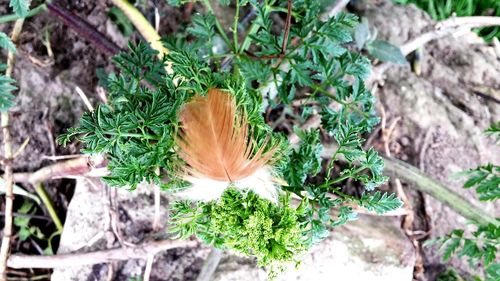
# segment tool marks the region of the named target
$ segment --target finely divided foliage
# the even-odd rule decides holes
[[[31,0],[10,0],[10,2],[9,6],[14,10],[15,14],[19,16],[20,17],[25,17],[28,13]]]
[[[120,72],[109,76],[108,87],[110,102],[83,116],[79,127],[71,129],[59,140],[64,143],[75,137],[85,144],[87,153],[105,153],[109,160],[110,175],[104,179],[111,185],[134,188],[144,180],[154,182],[171,191],[185,188],[187,183],[182,180],[183,161],[178,153],[179,147],[175,140],[180,128],[178,116],[184,104],[197,94],[206,95],[208,90],[214,88],[221,89],[233,95],[238,111],[245,112],[252,138],[257,147],[265,145],[276,148],[274,165],[278,177],[286,181],[277,204],[261,198],[250,191],[243,193],[235,189],[228,189],[219,200],[208,202],[180,201],[172,205],[172,231],[180,237],[196,235],[208,243],[256,256],[262,265],[272,265],[272,269],[279,269],[284,262],[298,261],[301,253],[327,236],[330,228],[356,218],[356,214],[352,206],[357,205],[381,213],[401,207],[401,203],[395,196],[372,191],[387,179],[382,175],[383,162],[374,149],[363,151],[361,135],[370,131],[379,122],[375,114],[373,97],[362,82],[369,75],[370,63],[366,58],[348,49],[357,20],[355,16],[343,14],[324,20],[320,20],[321,8],[317,0],[293,0],[293,19],[288,38],[272,29],[276,25],[271,16],[276,13],[286,13],[287,1],[239,0],[237,7],[251,11],[253,16],[249,22],[240,21],[232,32],[243,30],[234,43],[223,40],[215,16],[209,13],[195,16],[186,36],[165,39],[164,43],[170,52],[163,61],[156,58],[154,51],[144,44],[130,45],[130,51],[115,57],[114,61]],[[335,140],[334,152],[330,155],[326,170],[322,167],[321,153],[324,149],[319,129],[303,130],[293,129],[301,140],[294,148],[282,133],[273,131],[263,118],[264,104],[271,108],[282,108],[287,112],[299,112],[286,116],[292,123],[300,125],[314,112],[321,114],[321,129]],[[361,198],[344,193],[342,187],[348,178],[362,183],[366,190]],[[167,74],[164,69],[165,60],[172,63],[174,74]],[[292,196],[299,200],[298,206],[291,204]],[[334,215],[329,211],[332,207],[339,209]],[[174,5],[189,1],[169,1]]]
[[[464,230],[458,229],[454,230],[445,236],[429,242],[429,244],[439,243],[443,250],[443,260],[448,261],[452,256],[456,254],[460,257],[466,257],[471,267],[481,263],[484,267],[483,275],[485,281],[493,281],[500,280],[500,264],[497,260],[497,254],[500,243],[500,227],[492,224],[486,225],[476,225],[477,229],[470,235],[465,234]],[[480,201],[495,201],[500,199],[500,166],[489,163],[471,170],[461,173],[468,178],[463,187],[466,188],[474,188],[478,196]],[[485,132],[497,141],[500,140],[500,121],[491,125]],[[484,280],[476,276],[474,280]]]
[[[14,85],[15,80],[2,74],[6,69],[7,66],[4,64],[0,64],[0,111],[6,111],[14,105],[14,97],[11,93],[18,88]],[[16,50],[15,46],[8,36],[4,33],[0,31],[0,50],[4,49],[15,54]]]

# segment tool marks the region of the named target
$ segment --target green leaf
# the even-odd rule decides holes
[[[323,222],[322,222],[318,220],[313,220],[311,224],[312,241],[310,241],[314,244],[324,240],[329,235],[329,231]]]
[[[484,261],[484,265],[487,266],[493,261],[494,261],[496,257],[497,249],[495,245],[485,245],[484,247],[483,245],[484,254],[483,252]]]
[[[395,63],[396,64],[407,64],[406,58],[398,47],[393,45],[388,42],[379,40],[376,40],[366,44],[366,48],[369,53],[374,57],[382,61]]]
[[[359,200],[359,205],[366,208],[370,211],[374,211],[378,214],[383,214],[389,211],[395,210],[399,208],[403,205],[402,201],[397,198],[394,193],[388,195],[388,193],[382,193],[378,191],[371,195],[367,193],[363,193],[362,197]]]
[[[13,193],[16,195],[18,195],[26,197],[31,199],[37,203],[39,205],[41,204],[40,199],[35,195],[30,193],[24,189],[19,186],[15,184],[13,186]],[[4,194],[5,192],[5,180],[2,178],[0,178],[0,194]]]
[[[461,242],[461,238],[455,238],[455,237],[448,240],[448,243],[444,244],[445,248],[443,255],[443,261],[449,261],[451,257],[457,250],[460,246]]]
[[[500,263],[495,263],[485,268],[486,276],[487,276],[486,281],[495,281],[500,280]]]
[[[108,12],[108,16],[122,34],[127,37],[131,35],[134,31],[134,27],[132,23],[128,17],[126,16],[122,10],[116,7],[111,7],[109,11]]]
[[[491,201],[500,199],[500,167],[492,164],[488,164],[486,165],[477,167],[477,168],[461,173],[463,175],[469,176],[469,179],[464,183],[464,188],[475,188],[480,200],[483,201]]]
[[[16,48],[9,36],[2,32],[0,32],[0,48],[3,48],[8,50],[9,52],[16,53]]]
[[[464,239],[463,245],[461,250],[458,255],[460,258],[461,256],[476,257],[481,256],[481,252],[474,241],[470,239]]]
[[[290,64],[291,68],[289,72],[290,74],[288,81],[293,84],[293,83],[298,82],[299,85],[303,86],[307,86],[312,85],[311,75],[310,75],[312,67],[312,66],[311,62],[307,61],[303,61],[305,62],[295,62]]]
[[[298,148],[292,151],[289,157],[290,159],[290,164],[285,167],[284,174],[286,181],[293,187],[298,187],[303,185],[308,175],[315,176],[321,170],[321,155],[322,147],[319,136],[319,130],[301,131],[297,129],[295,131],[300,138],[301,142]]]
[[[215,34],[214,28],[215,24],[215,16],[212,14],[203,15],[201,14],[196,14],[192,16],[192,26],[187,29],[187,32],[198,38],[202,40],[206,40],[211,41]]]
[[[184,4],[192,2],[194,2],[194,0],[166,0],[166,2],[170,5],[177,7]]]
[[[14,104],[14,95],[11,93],[17,89],[18,88],[12,84],[16,83],[14,82],[16,81],[11,78],[3,75],[0,75],[0,111],[6,111],[11,108]]]
[[[10,6],[14,11],[17,16],[21,17],[25,17],[28,13],[29,8],[30,6],[31,0],[10,0],[9,8]]]
[[[490,125],[490,126],[485,132],[488,136],[492,136],[494,138],[499,142],[500,142],[500,122],[498,122]]]
[[[371,34],[370,33],[368,21],[366,18],[362,18],[362,22],[356,26],[354,36],[355,43],[357,48],[361,50],[365,44],[369,39]]]
[[[31,236],[31,232],[29,228],[25,227],[21,227],[17,232],[19,236],[20,241],[25,241]]]
[[[268,81],[272,74],[271,70],[271,66],[262,62],[258,60],[254,60],[244,57],[239,59],[239,67],[243,77],[250,82],[252,81],[256,81],[259,83],[264,83]]]
[[[345,224],[349,221],[355,220],[359,217],[358,216],[356,212],[354,212],[352,208],[348,206],[341,206],[339,209],[339,214],[337,215],[337,219],[332,221],[332,226],[337,227]]]

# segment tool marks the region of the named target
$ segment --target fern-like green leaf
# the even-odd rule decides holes
[[[14,104],[14,98],[16,97],[11,93],[17,89],[18,88],[14,85],[15,81],[11,78],[7,77],[3,75],[0,75],[0,111],[4,112],[11,108]]]
[[[9,6],[14,10],[15,14],[19,16],[20,17],[25,17],[28,13],[31,2],[31,0],[10,0],[10,2]]]
[[[371,211],[375,211],[377,214],[381,214],[400,208],[403,204],[395,195],[394,193],[388,195],[388,193],[384,193],[382,194],[379,190],[372,195],[365,192],[359,200],[359,205]]]
[[[0,32],[0,48],[2,48],[6,49],[10,52],[14,53],[16,52],[16,48],[15,46],[7,34]]]

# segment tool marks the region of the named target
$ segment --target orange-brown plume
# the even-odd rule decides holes
[[[177,142],[181,150],[180,155],[188,165],[184,170],[190,175],[197,178],[206,178],[218,181],[229,182],[235,182],[248,177],[264,166],[271,158],[275,149],[270,149],[264,153],[265,144],[257,150],[249,134],[249,126],[245,114],[237,110],[235,100],[230,94],[218,89],[210,89],[206,97],[196,96],[184,106],[180,113],[180,118],[182,125],[182,129],[178,136]]]

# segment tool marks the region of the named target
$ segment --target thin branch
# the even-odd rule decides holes
[[[428,43],[428,42],[449,36],[462,33],[464,30],[468,30],[474,28],[492,26],[500,25],[500,17],[484,16],[472,16],[470,17],[454,17],[441,22],[437,23],[434,30],[424,33],[400,46],[401,52],[405,55],[407,55]],[[385,62],[375,67],[371,75],[365,82],[367,85],[371,85],[375,81],[380,79],[387,70],[391,67],[391,63]]]
[[[59,233],[62,233],[63,229],[63,225],[60,219],[59,218],[52,201],[51,199],[45,190],[42,183],[41,182],[34,184],[35,190],[47,209],[49,214],[53,221]]]
[[[149,254],[146,261],[146,264],[142,281],[149,281],[151,276],[152,268],[154,261],[154,254]]]
[[[28,11],[28,13],[24,18],[24,19],[38,15],[38,14],[47,10],[47,6],[46,4],[42,4]],[[9,14],[11,15],[6,15],[0,16],[0,24],[3,24],[9,22],[15,21],[22,18],[16,14]]]
[[[500,222],[493,217],[486,213],[480,208],[473,205],[454,191],[435,180],[430,178],[411,165],[393,158],[384,158],[385,168],[386,173],[394,177],[397,177],[413,185],[417,189],[425,193],[430,195],[444,204],[448,206],[464,217],[468,219],[483,225],[492,224],[499,228]]]
[[[337,1],[331,10],[327,13],[328,17],[328,18],[333,17],[338,14],[338,13],[342,11],[342,9],[351,1],[349,0],[337,0]]]
[[[291,25],[292,11],[292,0],[288,0],[287,13],[287,15],[285,25],[285,31],[283,39],[282,47],[282,51],[281,52],[283,56],[284,54],[285,56],[287,47],[289,34],[290,32]]]
[[[76,85],[75,90],[82,100],[89,111],[94,111],[94,108],[90,101],[86,95],[80,87],[77,86]]]
[[[492,26],[500,26],[500,17],[496,16],[470,16],[466,17],[452,17],[446,20],[439,22],[436,27],[439,29],[452,27],[467,26],[471,28],[485,27]]]
[[[202,267],[202,268],[196,280],[197,281],[210,281],[218,266],[220,262],[222,256],[222,252],[221,250],[216,248],[212,248]]]
[[[126,0],[112,0],[112,3],[124,12],[128,19],[133,23],[136,28],[145,39],[150,43],[152,48],[158,51],[160,58],[169,53],[169,50],[164,47],[161,41],[161,38],[155,29],[141,13],[141,12]]]
[[[0,251],[0,280],[7,280],[7,267],[6,265],[8,256],[10,251],[10,246],[12,233],[13,215],[12,217],[14,196],[13,189],[13,172],[12,165],[13,157],[12,144],[9,126],[9,112],[7,111],[1,113],[1,126],[3,134],[4,155],[5,159],[4,164],[5,175],[4,173],[5,187],[5,221],[1,246]],[[16,44],[23,26],[24,19],[18,19],[15,23],[11,37],[12,42]],[[7,68],[5,74],[6,77],[11,77],[14,69],[15,55],[13,52],[9,51],[7,61]]]
[[[204,0],[202,1],[204,5],[209,12],[214,15],[215,19],[215,26],[218,32],[221,36],[224,41],[228,47],[229,48],[231,48],[232,45],[230,40],[227,35],[220,22],[216,16],[213,8],[211,4],[210,5],[210,0]],[[236,52],[235,53],[239,50],[234,50]],[[113,0],[115,1],[117,0]]]
[[[122,247],[113,249],[109,249],[85,253],[77,253],[61,254],[49,256],[35,256],[16,254],[10,256],[7,263],[9,267],[18,269],[23,268],[56,268],[73,267],[87,265],[106,263],[123,260],[136,259],[143,259],[154,254],[171,249],[183,247],[194,247],[198,245],[198,241],[170,240],[163,240],[144,243],[135,247]]]
[[[280,61],[286,56],[286,52],[288,43],[288,39],[290,31],[291,26],[292,10],[292,0],[288,0],[287,13],[284,30],[285,30],[282,44],[281,51],[279,54],[267,55],[258,56],[255,54],[247,50],[245,50],[245,54],[254,59],[279,59]]]
[[[158,185],[153,186],[154,192],[154,209],[153,226],[153,230],[156,231],[160,230],[162,226],[161,223],[161,214],[160,210],[161,206],[161,201],[160,186]]]
[[[37,215],[27,214],[14,212],[11,214],[15,217],[25,218],[36,219],[48,221],[50,220],[50,218],[42,215]],[[0,211],[0,216],[4,216],[5,214],[5,212]]]
[[[87,22],[81,18],[69,11],[63,8],[53,4],[47,3],[48,10],[54,15],[59,18],[82,37],[93,43],[98,49],[110,55],[114,55],[120,52],[120,48],[115,44],[108,39]]]
[[[240,11],[240,1],[238,0],[236,2],[236,10],[234,18],[233,27],[233,36],[234,52],[237,53],[239,49],[238,44],[238,27]]]
[[[141,12],[126,0],[112,0],[113,4],[123,11],[123,12],[149,44],[150,44],[153,49],[159,52],[157,56],[161,59],[164,55],[168,55],[169,51],[163,44],[160,36],[155,29],[141,13]],[[171,63],[167,62],[165,66],[166,73],[173,73],[173,71]]]
[[[421,35],[416,38],[411,40],[400,47],[401,51],[405,56],[422,46],[431,41],[455,34],[458,32],[462,32],[463,29],[469,29],[474,28],[500,25],[500,17],[486,16],[472,16],[470,17],[453,17],[446,20],[440,22],[436,24],[435,30],[425,33]]]
[[[415,167],[402,161],[392,158],[383,157],[385,165],[384,173],[392,178],[397,178],[410,184],[414,188],[431,196],[442,203],[446,205],[465,218],[483,225],[491,223],[498,227],[500,226],[500,222],[493,217],[486,213],[479,207],[472,204],[448,187],[433,179],[423,173]],[[321,153],[321,158],[330,159],[332,155],[337,149],[337,144],[329,144],[324,146],[324,148]]]
[[[48,180],[56,178],[73,178],[79,176],[84,176],[92,173],[100,167],[105,164],[104,158],[97,158],[94,163],[89,157],[85,156],[80,157],[60,162],[41,168],[33,173],[16,173],[13,175],[14,179],[14,182],[18,182],[34,184]]]

